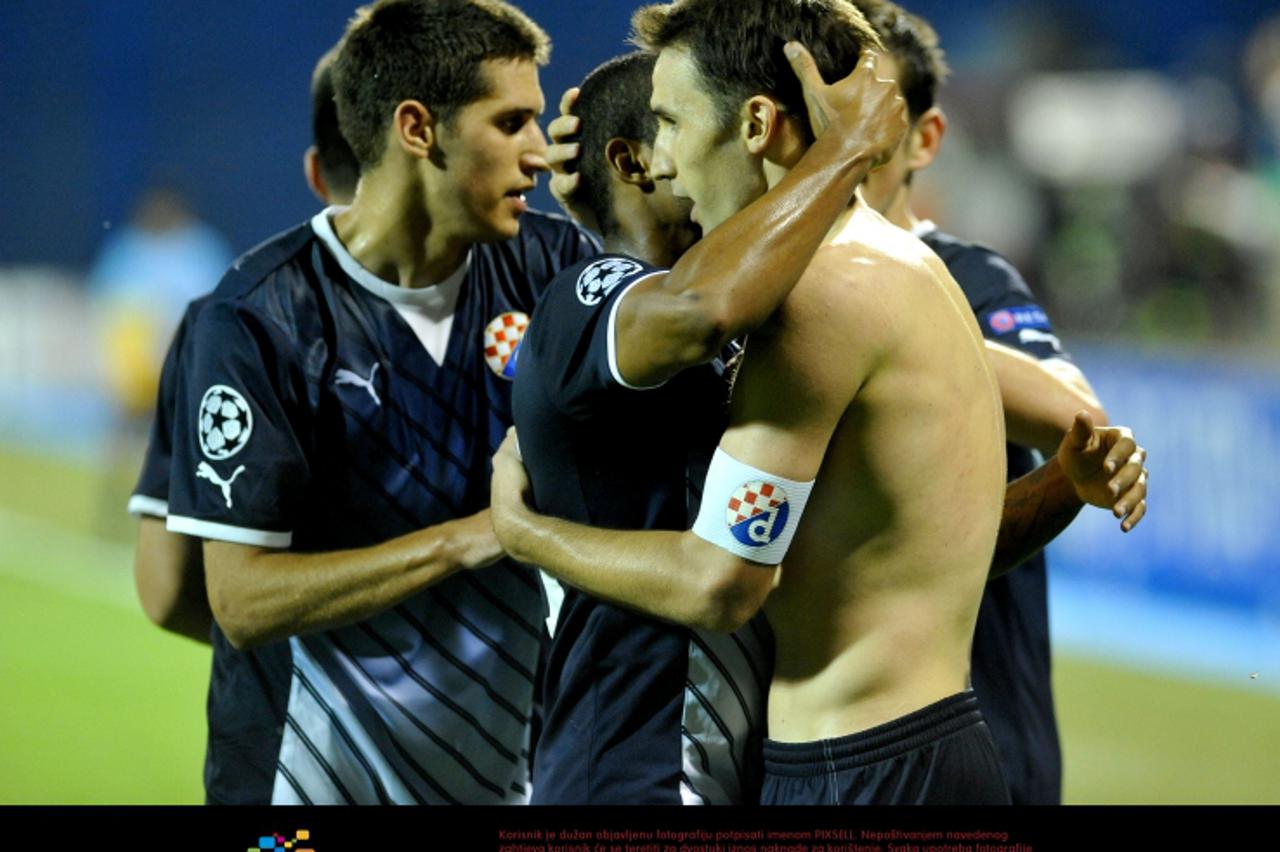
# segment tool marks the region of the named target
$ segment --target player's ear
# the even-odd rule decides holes
[[[641,186],[652,186],[653,180],[649,172],[648,160],[638,141],[614,137],[609,140],[605,147],[605,156],[610,168],[617,178],[627,184]]]
[[[321,169],[318,150],[315,145],[310,145],[304,154],[304,172],[308,185],[316,196],[325,204],[331,203],[330,194]]]
[[[942,110],[935,106],[923,113],[911,129],[911,148],[907,166],[913,172],[929,167],[936,158],[947,127],[947,120]]]
[[[424,159],[430,156],[437,142],[435,131],[435,118],[427,107],[418,100],[404,100],[397,106],[393,116],[391,131],[394,140],[398,146],[412,157]]]
[[[763,154],[777,138],[781,116],[777,103],[772,99],[763,95],[754,95],[744,103],[740,112],[740,131],[744,143],[750,153],[758,155]]]

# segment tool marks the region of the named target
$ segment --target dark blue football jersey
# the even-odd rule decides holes
[[[156,408],[149,433],[148,442],[139,478],[128,503],[128,513],[138,516],[144,515],[164,519],[168,513],[168,496],[173,443],[172,438],[175,400],[181,362],[181,355],[191,324],[201,308],[212,296],[206,295],[191,302],[187,307],[166,353],[159,380]]]
[[[168,524],[176,532],[245,544],[310,552],[363,547],[483,510],[488,504],[490,458],[510,424],[511,365],[534,302],[556,271],[596,252],[595,241],[560,217],[528,214],[516,239],[474,247],[455,279],[446,346],[433,358],[403,311],[430,305],[434,292],[392,287],[361,268],[336,238],[327,211],[241,257],[190,326],[177,381]],[[289,639],[289,668],[280,673],[257,652],[237,652],[215,628],[206,779],[210,800],[243,803],[507,803],[527,800],[530,714],[546,609],[536,572],[505,560],[483,570],[456,574],[374,617],[347,627]]]
[[[542,701],[545,718],[534,761],[534,802],[542,804],[647,804],[754,802],[760,778],[760,743],[764,727],[764,702],[772,666],[771,638],[762,616],[735,634],[716,634],[667,624],[566,587],[546,664]],[[659,270],[626,256],[607,255],[567,269],[556,278],[536,311],[522,345],[514,393],[514,412],[521,451],[531,479],[534,502],[541,512],[601,528],[686,530],[692,517],[688,478],[695,475],[698,488],[726,421],[728,386],[722,363],[689,369],[654,389],[628,387],[615,364],[616,309],[627,290]]]
[[[975,633],[972,662],[972,685],[996,743],[1015,804],[1056,804],[1061,802],[1061,755],[1052,695],[1046,564],[1044,554],[1039,552],[1014,570],[986,585]],[[1016,269],[1006,259],[990,249],[961,241],[930,226],[916,232],[943,261],[965,294],[985,336],[1038,359],[1067,358],[1047,316]],[[1007,448],[1008,479],[1013,480],[1033,470],[1039,463],[1031,450],[1010,443]]]

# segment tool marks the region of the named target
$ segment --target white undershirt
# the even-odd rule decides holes
[[[912,228],[912,232],[917,238],[922,238],[932,232],[937,230],[936,224],[931,220],[918,220]]]
[[[357,283],[374,294],[389,301],[406,322],[438,366],[444,362],[458,296],[471,262],[470,250],[454,272],[441,282],[418,288],[402,287],[383,280],[359,264],[340,241],[333,229],[331,219],[344,208],[330,207],[313,216],[311,223],[313,230],[334,256],[343,270]]]

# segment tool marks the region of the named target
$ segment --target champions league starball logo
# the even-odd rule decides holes
[[[202,452],[209,458],[215,460],[224,460],[234,455],[244,448],[252,432],[253,418],[248,403],[238,391],[225,385],[213,385],[206,392],[201,401],[197,427]]]
[[[732,534],[737,541],[749,547],[762,547],[777,539],[785,529],[789,514],[789,503],[786,492],[778,485],[761,481],[753,481],[739,487],[728,502],[726,520]]]
[[[594,306],[598,304],[612,292],[623,279],[641,270],[641,264],[622,258],[607,258],[591,264],[581,274],[577,282],[577,296],[584,305]]]

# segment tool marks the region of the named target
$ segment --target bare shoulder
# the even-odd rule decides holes
[[[894,317],[902,313],[904,303],[914,298],[917,292],[935,287],[939,279],[933,263],[938,259],[918,238],[888,222],[872,210],[860,206],[830,242],[820,249],[780,312],[780,326],[799,324],[808,327],[819,326],[832,334],[857,334],[868,345],[892,329]]]

